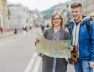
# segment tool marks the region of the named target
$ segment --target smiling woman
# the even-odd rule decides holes
[[[64,26],[63,19],[60,13],[59,12],[55,12],[51,17],[51,26],[52,24],[51,28],[50,28],[46,30],[45,31],[43,35],[43,37],[46,39],[45,44],[43,41],[43,45],[46,45],[44,46],[48,48],[46,48],[42,47],[49,52],[48,50],[52,51],[49,53],[51,53],[50,56],[47,52],[41,53],[42,55],[42,72],[66,72],[67,68],[67,62],[65,57],[62,57],[63,56],[61,52],[60,54],[61,54],[61,58],[57,53],[60,48],[61,47],[57,47],[57,45],[53,43],[57,42],[58,43],[57,41],[60,41],[58,42],[65,40],[68,40],[69,38],[68,32],[65,31]],[[40,38],[36,39],[36,42],[39,43],[42,41],[42,38]],[[61,43],[57,44],[59,45]],[[42,45],[41,43],[40,47]],[[50,44],[48,43],[51,42]],[[65,52],[64,49],[63,51]],[[66,48],[65,46],[64,48]],[[42,50],[43,52],[43,49]],[[38,40],[38,42],[37,41]]]

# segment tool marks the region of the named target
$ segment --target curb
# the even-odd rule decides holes
[[[3,38],[8,37],[14,35],[14,33],[12,32],[6,32],[2,34],[0,34],[0,38]]]

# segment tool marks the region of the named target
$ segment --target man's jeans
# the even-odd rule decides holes
[[[80,61],[79,59],[77,64],[74,64],[75,70],[77,72],[93,72],[93,70],[90,66],[90,61],[86,60]]]

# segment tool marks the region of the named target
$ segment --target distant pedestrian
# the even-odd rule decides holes
[[[46,25],[41,25],[41,29],[43,33],[44,32],[45,26]]]
[[[26,28],[23,28],[23,36],[25,37],[26,36],[26,32],[27,32]]]
[[[27,30],[28,32],[27,27],[23,27],[23,30],[27,32]]]
[[[17,34],[17,29],[15,27],[14,32],[14,34]]]

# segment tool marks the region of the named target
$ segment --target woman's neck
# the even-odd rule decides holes
[[[53,27],[54,32],[57,32],[60,28],[60,26],[57,26]]]

